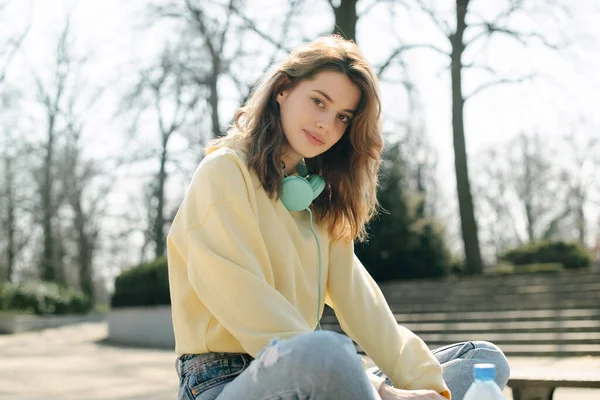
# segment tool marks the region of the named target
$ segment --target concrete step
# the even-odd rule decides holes
[[[572,283],[550,282],[527,285],[524,281],[522,284],[514,285],[481,285],[474,283],[467,285],[463,283],[457,284],[450,282],[442,282],[435,286],[423,284],[415,284],[411,286],[400,285],[386,286],[380,285],[382,291],[386,296],[401,293],[404,295],[419,295],[425,293],[433,294],[438,293],[455,293],[461,295],[477,295],[491,293],[505,294],[514,293],[541,293],[550,291],[557,292],[569,292],[580,289],[595,291],[600,290],[598,286],[600,282],[576,282]]]
[[[484,315],[488,314],[492,317],[498,313],[511,313],[506,315],[516,315],[512,313],[551,312],[556,313],[571,312],[585,312],[589,310],[600,312],[600,308],[597,301],[593,300],[587,301],[566,301],[561,303],[545,304],[530,303],[517,305],[511,304],[485,304],[455,305],[447,303],[422,305],[418,304],[405,305],[389,304],[395,315],[405,316],[409,319],[414,318],[419,321],[419,316],[426,318],[430,315],[473,315],[470,313],[475,313],[478,315]],[[326,305],[323,316],[334,315],[334,311]],[[462,316],[457,319],[462,320]]]
[[[600,301],[597,299],[591,299],[555,299],[550,301],[508,302],[501,303],[485,301],[466,303],[454,303],[449,298],[445,301],[437,303],[423,303],[401,304],[389,302],[390,307],[394,313],[436,312],[485,311],[535,310],[544,309],[573,309],[592,308],[599,307]]]
[[[568,344],[564,345],[560,344],[505,344],[497,346],[509,357],[521,356],[540,357],[578,357],[591,356],[595,357],[600,356],[600,344],[589,345],[587,344]],[[441,342],[437,343],[427,343],[427,346],[432,350],[456,343],[458,342]],[[366,355],[361,347],[355,344],[357,351],[361,354]]]
[[[600,291],[600,282],[579,282],[573,283],[551,282],[547,282],[543,284],[512,285],[476,286],[472,285],[468,286],[448,284],[439,285],[434,292],[430,290],[432,288],[425,288],[420,285],[414,285],[409,287],[393,286],[381,290],[387,295],[394,296],[398,295],[409,296],[420,296],[424,294],[437,294],[461,296],[467,297],[494,294],[528,294],[551,293],[566,293],[582,291]]]
[[[485,287],[489,288],[508,287],[516,287],[541,284],[556,284],[600,282],[600,272],[578,271],[567,271],[563,273],[549,274],[515,275],[501,276],[491,276],[487,275],[472,277],[449,278],[394,281],[380,283],[380,287],[385,291],[389,288],[403,288],[408,290],[417,288],[426,289],[438,289],[443,286],[447,285],[464,288],[475,287]]]
[[[600,356],[600,344],[591,345],[585,344],[569,344],[565,345],[559,344],[504,344],[499,346],[504,353],[508,356],[554,357],[571,357]],[[448,345],[453,343],[432,343],[428,345],[430,349],[434,349]]]
[[[484,276],[468,278],[437,280],[392,282],[380,285],[397,321],[421,337],[432,349],[459,342],[481,340],[496,343],[508,356],[600,356],[600,273],[578,272],[569,272],[559,274],[504,276]],[[342,332],[332,310],[327,308],[321,322],[322,328]]]
[[[416,322],[447,322],[451,323],[460,322],[518,321],[533,321],[544,320],[549,321],[580,320],[584,319],[591,320],[600,320],[600,309],[578,309],[556,310],[547,309],[543,310],[521,310],[499,311],[446,312],[403,313],[398,313],[394,314],[397,321],[401,323]],[[324,313],[320,323],[337,323],[337,319],[332,311]]]
[[[600,305],[600,290],[596,291],[586,291],[582,290],[569,292],[557,293],[552,292],[531,294],[494,294],[466,296],[459,295],[438,293],[434,294],[424,293],[417,295],[410,296],[399,293],[385,296],[388,302],[392,304],[437,304],[447,302],[454,304],[470,304],[478,302],[518,304],[528,302],[536,302],[540,303],[551,302],[559,302],[572,300],[576,301],[581,300],[588,300],[595,299]]]
[[[402,323],[402,325],[414,332],[423,333],[466,333],[470,332],[474,333],[523,332],[571,332],[575,331],[584,332],[600,332],[600,321],[596,320],[569,320],[560,322],[554,321],[542,321],[533,322],[525,321],[502,321],[480,322],[460,322],[456,323],[438,322],[416,322]],[[341,331],[339,324],[333,323],[321,323],[322,328],[332,330]]]
[[[577,330],[582,331],[591,331],[595,330],[600,331],[600,321],[596,320],[570,320],[558,322],[556,321],[546,321],[545,320],[532,322],[526,321],[501,321],[479,322],[461,322],[457,323],[435,322],[420,322],[402,323],[410,330],[422,332],[490,332],[510,331],[517,332],[521,331],[532,332],[564,332]]]
[[[464,333],[417,333],[427,344],[451,343],[482,340],[492,342],[498,345],[505,344],[581,344],[600,345],[600,331],[588,332],[578,332],[541,332],[537,333],[521,332],[510,332],[500,333],[496,332],[482,333],[472,333],[468,332]]]

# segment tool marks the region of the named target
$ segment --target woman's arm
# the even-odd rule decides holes
[[[392,312],[378,285],[368,273],[362,264],[354,254],[354,247],[352,242],[345,243],[340,241],[331,244],[328,283],[328,302],[334,310],[343,330],[360,346],[392,381],[397,388],[408,390],[433,390],[449,398],[449,391],[443,380],[441,366],[424,342],[412,332],[403,326],[398,325]]]

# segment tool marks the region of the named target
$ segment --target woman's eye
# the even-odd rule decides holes
[[[345,123],[349,123],[350,121],[350,117],[349,117],[345,115],[340,115],[340,117],[339,117],[341,121]]]
[[[322,107],[324,106],[323,102],[317,98],[312,98],[313,101],[317,106]]]

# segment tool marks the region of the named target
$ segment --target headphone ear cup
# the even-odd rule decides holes
[[[324,190],[326,185],[325,182],[324,178],[318,175],[314,174],[308,177],[308,181],[311,186],[311,189],[313,193],[312,198],[312,200],[316,199],[323,191]]]
[[[308,180],[298,176],[287,176],[282,183],[282,190],[281,201],[288,210],[295,212],[307,209],[313,201],[314,190]]]

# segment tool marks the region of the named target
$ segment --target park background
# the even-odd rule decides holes
[[[164,239],[208,140],[222,134],[260,76],[298,45],[332,32],[355,40],[380,76],[386,146],[379,196],[383,210],[369,226],[370,242],[357,246],[357,253],[376,280],[382,283],[418,279],[458,280],[475,276],[514,276],[516,282],[527,283],[535,276],[559,275],[597,270],[600,256],[600,122],[596,108],[600,102],[600,4],[593,0],[287,0],[131,0],[126,1],[0,0],[0,314],[5,318],[22,314],[41,315],[104,313],[115,307],[169,304]]]

